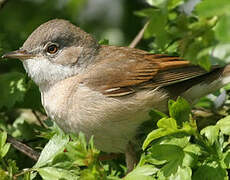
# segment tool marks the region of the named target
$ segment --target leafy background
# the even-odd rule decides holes
[[[114,155],[115,159],[103,158],[108,154],[98,151],[93,144],[93,138],[87,143],[83,134],[76,135],[66,134],[48,119],[41,105],[39,92],[37,87],[26,75],[21,63],[17,60],[1,60],[0,67],[0,179],[46,179],[50,180],[63,179],[119,179],[123,177],[127,180],[144,179],[196,179],[229,179],[230,158],[229,139],[230,132],[229,99],[229,85],[216,92],[201,99],[195,106],[191,107],[186,100],[179,98],[175,101],[169,100],[169,115],[154,110],[150,112],[152,119],[148,129],[143,125],[144,136],[142,149],[140,153],[140,160],[135,169],[128,174],[123,155]],[[47,0],[0,0],[0,54],[19,48],[28,36],[37,26],[46,21],[55,18],[63,18],[69,20],[94,36],[102,43],[108,43],[114,45],[128,46],[141,29],[147,24],[143,37],[136,47],[155,53],[163,53],[181,56],[209,71],[212,64],[224,65],[229,62],[230,43],[230,4],[229,0],[218,1],[214,0],[134,0],[130,1],[126,0]],[[22,153],[23,149],[27,153]]]

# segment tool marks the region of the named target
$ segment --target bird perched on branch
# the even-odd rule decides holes
[[[96,148],[106,152],[126,153],[126,159],[129,170],[132,169],[135,162],[132,149],[132,143],[135,139],[138,127],[144,122],[149,119],[149,111],[154,108],[167,113],[167,103],[170,98],[183,97],[192,103],[203,96],[218,89],[230,81],[230,66],[220,67],[213,67],[209,73],[198,66],[190,64],[190,62],[178,57],[174,57],[160,54],[151,54],[145,51],[133,48],[99,45],[95,39],[89,34],[67,21],[59,19],[54,19],[39,26],[28,38],[20,49],[3,55],[4,58],[17,58],[21,60],[27,73],[39,87],[42,99],[42,103],[48,116],[52,119],[66,132],[79,133],[81,130],[89,139],[93,134]]]

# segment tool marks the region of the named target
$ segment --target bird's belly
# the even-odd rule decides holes
[[[113,98],[107,97],[98,92],[89,89],[81,84],[68,99],[68,101],[62,101],[63,97],[55,95],[57,94],[50,92],[48,94],[44,94],[46,101],[43,103],[48,115],[66,132],[79,133],[80,131],[84,133],[88,139],[92,136],[94,136],[94,142],[96,147],[102,151],[111,152],[124,152],[128,142],[133,139],[136,134],[136,131],[140,124],[149,119],[149,111],[154,107],[162,110],[167,108],[167,97],[165,93],[156,90],[139,92],[132,96]],[[67,89],[62,95],[66,96],[70,96]]]

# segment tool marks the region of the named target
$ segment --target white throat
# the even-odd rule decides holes
[[[28,74],[39,87],[41,88],[44,86],[49,86],[59,81],[72,76],[78,74],[80,70],[80,68],[75,66],[70,66],[52,63],[49,60],[41,58],[35,58],[31,59],[28,59],[23,61],[23,64],[25,69]]]

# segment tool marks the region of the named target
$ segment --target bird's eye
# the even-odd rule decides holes
[[[53,44],[51,45],[49,45],[46,50],[49,54],[55,54],[58,50],[58,49],[57,45]]]

